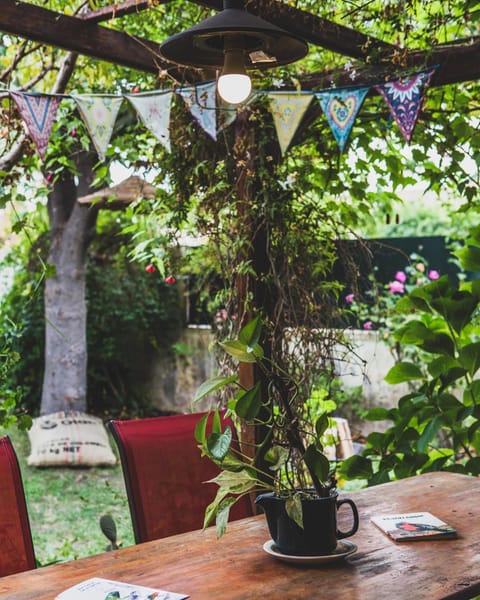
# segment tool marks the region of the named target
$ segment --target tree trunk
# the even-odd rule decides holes
[[[79,176],[79,183],[77,188],[73,175],[68,172],[62,180],[56,182],[48,199],[48,209],[50,221],[50,247],[48,263],[56,268],[54,275],[46,278],[44,295],[45,307],[45,365],[40,414],[45,414],[67,410],[87,411],[87,350],[86,327],[87,311],[85,295],[85,260],[89,239],[95,223],[98,210],[88,205],[82,205],[77,202],[77,194],[82,195],[89,192],[92,179],[92,158],[84,155],[78,160]]]

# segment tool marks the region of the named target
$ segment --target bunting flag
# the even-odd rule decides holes
[[[186,104],[192,115],[202,128],[212,139],[216,140],[217,136],[216,111],[216,82],[211,82],[204,84],[200,84],[196,86],[181,88],[177,90],[180,95]]]
[[[221,101],[220,106],[219,115],[217,121],[217,134],[222,130],[226,128],[232,124],[236,120],[237,116],[237,108],[233,105]]]
[[[374,87],[381,94],[388,106],[392,116],[398,125],[403,136],[407,143],[410,143],[413,132],[425,95],[426,90],[436,67],[429,70],[421,72],[414,75],[389,82]]]
[[[151,92],[134,94],[125,96],[135,108],[140,119],[146,127],[169,152],[171,150],[169,129],[171,101],[174,92],[168,91],[159,93]]]
[[[131,103],[145,127],[170,151],[171,147],[169,127],[171,103],[174,92],[181,96],[193,117],[213,140],[217,140],[217,133],[232,124],[245,106],[255,103],[261,95],[267,97],[274,122],[282,155],[285,153],[313,97],[317,98],[341,151],[345,149],[355,120],[369,90],[375,88],[387,103],[391,119],[396,121],[407,143],[411,141],[414,128],[431,78],[437,67],[384,83],[360,87],[355,86],[311,92],[257,91],[240,107],[221,102],[217,108],[216,85],[215,81],[169,90],[157,90],[136,94],[85,94],[73,96],[7,91],[17,107],[41,158],[44,158],[47,146],[60,101],[66,97],[74,99],[100,158],[104,160],[119,110],[124,97]]]
[[[294,135],[305,112],[313,97],[313,94],[306,94],[274,92],[268,94],[270,104],[270,108],[273,118],[282,154],[283,155],[287,149]]]
[[[316,92],[315,94],[326,117],[333,134],[339,146],[341,152],[343,152],[349,137],[353,124],[367,94],[370,88],[368,87],[360,88],[346,88],[320,92]]]
[[[105,156],[119,109],[123,100],[123,96],[91,95],[80,95],[78,96],[72,96],[76,103],[83,120],[88,130],[99,157],[101,161],[105,160]]]
[[[56,96],[43,94],[34,94],[15,92],[9,92],[15,102],[17,107],[41,158],[43,161],[50,136],[50,135],[55,118],[61,98],[60,96]]]

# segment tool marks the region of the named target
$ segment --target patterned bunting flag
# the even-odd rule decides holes
[[[339,146],[341,152],[343,152],[349,137],[353,124],[367,94],[370,88],[368,87],[360,88],[348,88],[316,92],[314,92],[326,117],[333,134]]]
[[[105,160],[105,157],[119,109],[123,99],[121,96],[93,95],[82,95],[78,96],[73,96],[83,120],[88,130],[99,157],[101,161]]]
[[[217,136],[216,111],[216,82],[210,82],[205,84],[201,84],[196,86],[180,88],[178,92],[181,96],[186,104],[192,115],[207,134],[215,140]]]
[[[287,149],[294,135],[305,112],[313,97],[313,94],[284,93],[278,92],[268,93],[270,104],[270,108],[273,118],[282,154],[283,155]]]
[[[412,134],[425,96],[426,89],[436,68],[435,67],[427,71],[423,71],[411,76],[392,81],[375,87],[385,100],[392,116],[397,123],[407,143],[411,141]]]
[[[169,152],[171,149],[169,128],[171,101],[173,93],[169,91],[167,92],[140,93],[132,95],[126,95],[126,97],[135,108],[141,120],[145,126],[159,141]]]
[[[44,158],[51,131],[61,98],[55,96],[44,94],[32,94],[16,92],[10,92],[10,95],[15,102],[25,124],[42,160]]]
[[[237,110],[236,106],[221,101],[219,113],[217,121],[217,133],[226,128],[230,125],[236,120],[237,116]]]

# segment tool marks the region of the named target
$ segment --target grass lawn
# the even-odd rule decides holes
[[[39,564],[44,565],[57,561],[65,561],[103,552],[106,548],[108,541],[100,530],[99,519],[102,514],[111,514],[116,523],[118,539],[122,541],[122,547],[134,544],[133,534],[120,462],[115,467],[103,468],[45,468],[29,467],[26,463],[29,452],[28,433],[9,429],[5,431],[0,428],[0,436],[9,434],[20,462],[36,557]],[[112,449],[116,450],[112,442]]]

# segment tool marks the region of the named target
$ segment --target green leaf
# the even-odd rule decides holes
[[[251,474],[249,469],[243,469],[245,470],[235,472],[227,471],[222,471],[214,478],[210,479],[207,483],[216,483],[225,494],[233,494],[237,495],[249,492],[251,490],[257,485],[257,479]]]
[[[366,420],[373,421],[377,421],[386,420],[390,418],[389,410],[383,407],[375,407],[370,409],[365,416]]]
[[[445,333],[432,330],[420,321],[414,320],[408,322],[402,327],[395,331],[394,336],[399,342],[406,344],[412,344],[420,347],[428,352],[435,353],[445,354],[453,356],[454,352],[454,345],[450,336]]]
[[[215,523],[216,521],[216,533],[218,540],[222,537],[226,531],[230,510],[231,506],[238,500],[238,498],[232,497],[227,497],[222,500],[219,504],[217,509]]]
[[[385,381],[390,384],[397,384],[423,378],[423,375],[420,369],[415,364],[408,362],[400,362],[395,365],[390,369],[385,377]]]
[[[478,456],[471,458],[466,464],[466,468],[470,474],[477,476],[480,475],[480,457]]]
[[[250,363],[255,363],[259,359],[263,358],[263,349],[258,344],[253,347],[250,347],[238,340],[219,343],[220,345],[227,353],[241,362]]]
[[[470,320],[473,313],[477,307],[478,303],[476,298],[470,293],[466,291],[456,291],[452,297],[435,299],[431,303],[432,307],[436,309],[450,324],[457,333],[460,333],[465,326]]]
[[[268,449],[265,455],[265,459],[269,464],[270,470],[276,471],[282,468],[286,463],[288,459],[289,455],[288,449],[283,447],[274,445]]]
[[[304,462],[312,473],[322,482],[326,481],[328,478],[330,470],[330,465],[329,461],[324,454],[322,454],[314,444],[308,446],[303,457]]]
[[[194,436],[196,441],[203,445],[206,441],[207,437],[206,432],[206,427],[209,414],[207,413],[199,420],[195,427]]]
[[[441,419],[438,415],[432,419],[432,420],[427,426],[422,433],[418,441],[417,445],[417,449],[420,453],[424,452],[440,428],[441,426]]]
[[[214,459],[220,462],[224,459],[228,452],[229,451],[232,439],[232,430],[228,425],[223,432],[212,432],[207,440],[207,447],[209,452]]]
[[[238,377],[235,373],[235,375],[225,376],[227,377],[219,376],[215,376],[204,382],[197,388],[194,399],[194,403],[200,401],[208,395],[219,389],[224,387],[232,383],[238,383]]]
[[[315,429],[317,437],[320,438],[325,432],[329,426],[330,422],[329,418],[327,414],[322,414],[317,420],[315,423]]]
[[[370,479],[373,475],[373,471],[372,464],[370,460],[360,455],[353,455],[342,462],[339,468],[339,474],[347,479]]]
[[[480,379],[474,379],[464,391],[463,397],[463,401],[465,405],[480,405]],[[480,418],[480,413],[478,416],[476,415],[477,418]]]
[[[259,316],[258,316],[244,326],[241,330],[239,334],[239,340],[248,347],[252,348],[258,344],[261,335],[262,329],[262,324],[261,320]]]
[[[299,527],[303,529],[303,517],[302,498],[300,493],[295,493],[287,498],[285,504],[285,508],[288,515]]]
[[[472,378],[480,367],[480,342],[476,342],[463,346],[459,351],[459,360],[468,371]]]
[[[480,270],[480,248],[475,246],[467,246],[462,248],[455,253],[458,258],[463,269],[468,271],[479,272]]]
[[[262,406],[261,383],[257,382],[254,387],[239,395],[235,407],[235,413],[240,417],[248,421],[254,420],[257,416]]]
[[[451,357],[445,356],[441,356],[433,359],[428,365],[428,371],[433,378],[437,378],[451,369],[460,367],[458,361]]]

